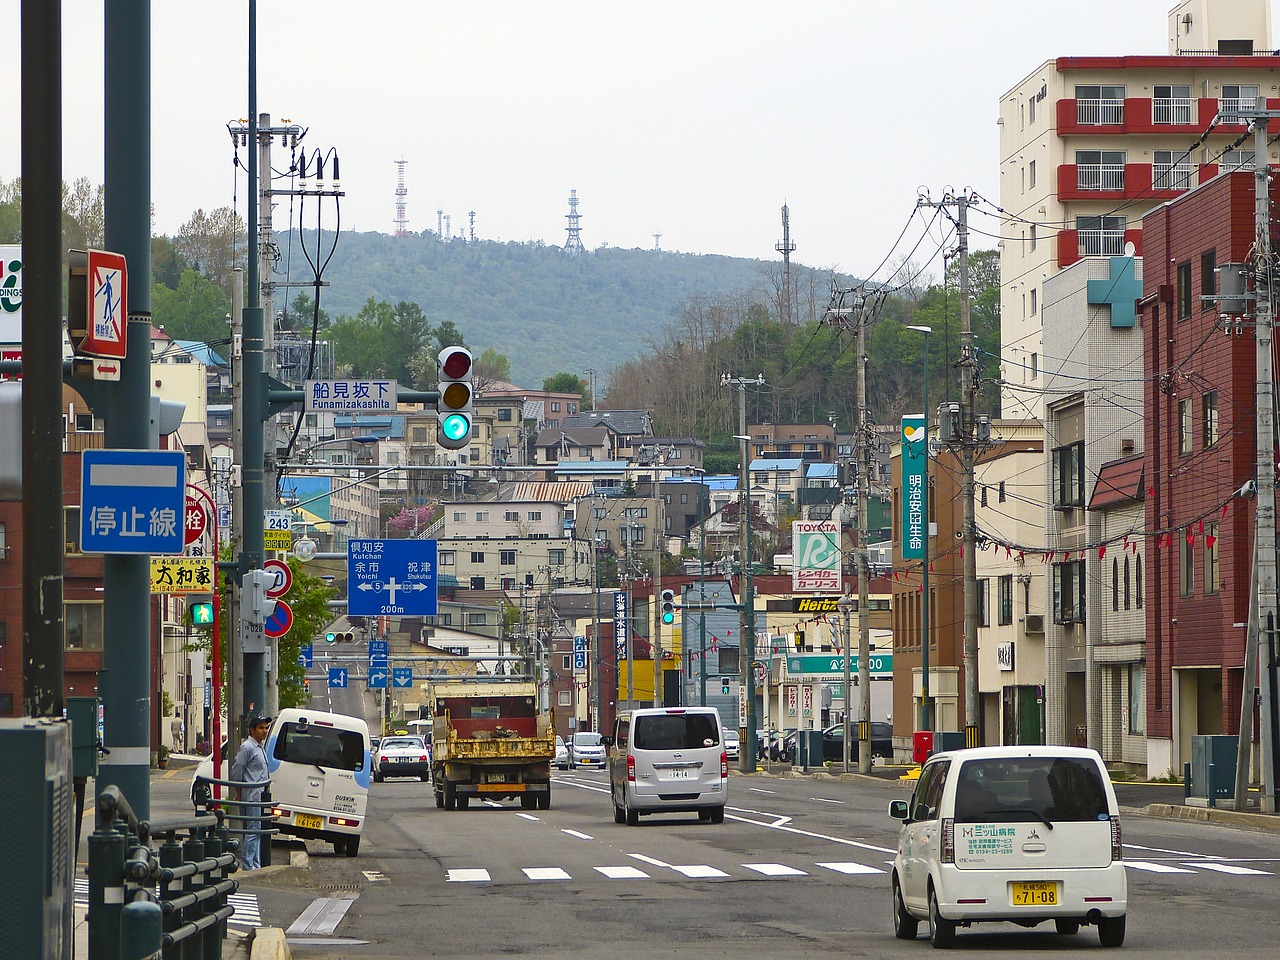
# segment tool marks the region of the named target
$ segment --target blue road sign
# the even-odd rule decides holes
[[[396,667],[392,669],[392,686],[396,688],[408,688],[412,687],[413,680],[412,667]]]
[[[184,552],[185,478],[185,454],[179,451],[121,450],[85,450],[82,455],[81,520],[81,548],[84,553],[123,554],[179,555]]]
[[[372,689],[384,689],[388,687],[390,676],[390,672],[385,659],[370,660],[367,682],[368,687]]]
[[[437,616],[437,544],[434,540],[395,539],[391,540],[352,540],[348,542],[348,614],[356,616],[383,616],[388,615]]]
[[[314,662],[314,652],[312,643],[301,646],[298,660],[299,664],[306,668],[312,667]]]
[[[348,669],[344,667],[330,667],[328,671],[328,686],[331,688],[346,688],[348,685]]]
[[[370,640],[368,643],[368,655],[370,659],[377,657],[387,657],[389,654],[389,641],[385,640]]]

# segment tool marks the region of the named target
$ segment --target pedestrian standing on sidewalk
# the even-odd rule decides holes
[[[271,722],[270,718],[255,716],[250,720],[249,735],[242,744],[232,764],[230,775],[231,780],[244,783],[263,783],[269,779],[269,770],[263,745],[268,735]],[[260,836],[256,833],[246,833],[241,841],[240,860],[243,870],[260,869]],[[245,830],[256,831],[260,826],[260,807],[240,807],[240,814]],[[264,786],[244,788],[234,788],[234,799],[247,802],[257,802],[263,800]]]

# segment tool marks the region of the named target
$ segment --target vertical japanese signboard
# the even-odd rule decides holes
[[[925,527],[925,500],[927,452],[927,431],[923,414],[902,417],[901,457],[902,473],[902,555],[904,559],[924,559],[927,534]]]
[[[840,532],[838,518],[824,520],[799,520],[793,522],[793,590],[797,592],[841,592],[841,577],[839,541]]]
[[[615,609],[614,622],[615,641],[618,659],[624,659],[626,655],[626,648],[628,632],[628,623],[627,596],[625,591],[615,591]]]

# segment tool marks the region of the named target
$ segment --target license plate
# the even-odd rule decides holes
[[[1011,887],[1011,896],[1012,904],[1016,906],[1053,906],[1058,904],[1057,887],[1056,882],[1012,882]]]
[[[695,779],[695,772],[691,769],[674,769],[669,771],[667,779]]]
[[[314,829],[323,829],[323,819],[322,817],[301,813],[296,814],[296,825],[303,828]]]
[[[490,774],[487,779],[490,783],[505,783],[507,779],[506,774]]]

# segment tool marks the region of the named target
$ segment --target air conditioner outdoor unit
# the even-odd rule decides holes
[[[1043,615],[1037,615],[1029,614],[1025,616],[1025,623],[1024,625],[1026,634],[1044,634],[1044,619]]]

